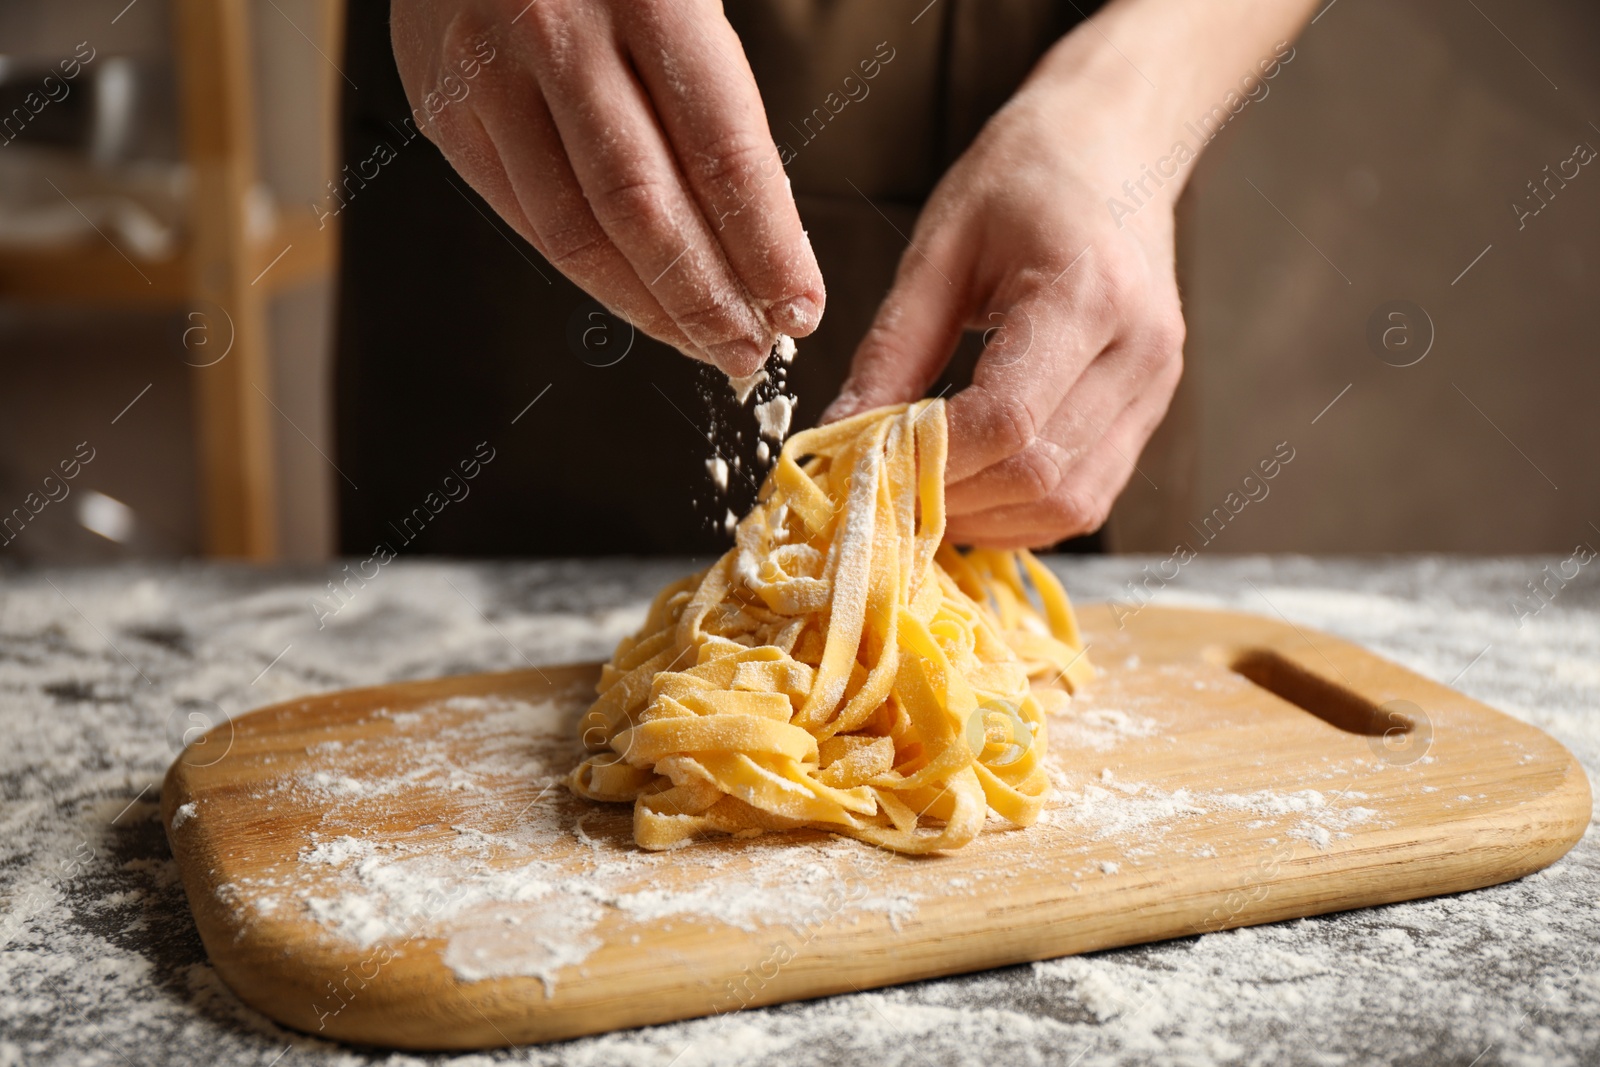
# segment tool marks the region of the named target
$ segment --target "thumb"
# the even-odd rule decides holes
[[[963,329],[968,310],[965,291],[951,279],[965,275],[948,255],[929,258],[913,243],[902,257],[894,284],[854,354],[850,373],[838,396],[822,415],[821,423],[836,421],[876,407],[919,400],[942,372],[952,356]]]

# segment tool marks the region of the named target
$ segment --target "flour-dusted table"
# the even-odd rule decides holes
[[[473,564],[392,562],[380,567],[255,570],[208,565],[0,573],[0,1039],[0,1064],[313,1063],[836,1064],[1365,1063],[1593,1063],[1600,1048],[1600,852],[1590,835],[1556,865],[1525,880],[1473,893],[1200,937],[558,1044],[459,1056],[417,1056],[347,1048],[284,1030],[240,1004],[214,975],[196,935],[156,811],[161,777],[187,731],[212,720],[306,693],[402,679],[600,658],[639,620],[649,595],[688,566],[676,560]],[[1199,558],[1153,592],[1157,603],[1223,606],[1280,617],[1346,637],[1549,731],[1595,773],[1600,757],[1600,581],[1587,569],[1535,600],[1527,588],[1557,571],[1559,560]],[[1075,599],[1125,598],[1155,560],[1124,557],[1054,561]]]

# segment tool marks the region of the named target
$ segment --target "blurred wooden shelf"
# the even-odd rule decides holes
[[[191,258],[184,249],[164,260],[130,259],[99,237],[83,243],[45,249],[0,248],[0,299],[19,299],[37,303],[89,303],[117,306],[160,305],[180,309],[193,295]],[[287,220],[272,233],[251,243],[245,272],[270,295],[330,274],[336,257],[336,227],[318,227],[313,218]]]
[[[273,292],[287,290],[308,281],[331,273],[337,257],[337,225],[320,227],[309,213],[283,220],[272,236],[257,241],[252,251],[257,270],[253,276]]]
[[[251,27],[252,0],[170,0],[186,162],[193,179],[185,209],[184,238],[173,257],[151,262],[132,260],[103,236],[56,250],[0,249],[0,299],[110,306],[168,306],[177,311],[225,310],[234,334],[225,357],[196,370],[193,380],[204,543],[207,554],[269,561],[278,555],[277,474],[273,377],[267,337],[267,301],[274,294],[331,273],[336,256],[336,228],[320,228],[309,212],[284,214],[267,236],[252,235],[247,207],[259,179],[255,126],[256,98]],[[344,0],[328,0],[317,5],[327,52],[340,52]],[[333,126],[338,92],[329,90],[321,118],[328,159],[337,156]]]
[[[90,242],[47,249],[0,248],[0,298],[45,302],[86,302],[124,304],[179,304],[189,289],[186,264],[177,256],[162,261],[129,261],[97,237]]]

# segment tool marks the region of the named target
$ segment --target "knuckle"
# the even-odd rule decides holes
[[[762,180],[764,168],[777,151],[769,144],[765,146],[741,133],[729,133],[699,148],[692,155],[696,177],[719,190],[743,190],[756,187]]]
[[[1184,370],[1185,362],[1181,347],[1174,351],[1159,372],[1156,379],[1157,386],[1169,393],[1176,389]]]
[[[1122,316],[1125,298],[1125,284],[1117,277],[1109,273],[1102,273],[1078,287],[1072,298],[1073,311],[1082,319],[1087,326],[1102,333],[1109,333],[1115,329]]]
[[[687,335],[703,344],[714,344],[738,338],[741,333],[729,308],[708,291],[697,286],[695,291],[667,307],[673,318]]]
[[[1141,258],[1126,250],[1112,249],[1107,254],[1095,276],[1087,284],[1087,290],[1083,295],[1084,302],[1099,321],[1106,323],[1123,323],[1150,303],[1150,286],[1147,266]]]
[[[1181,362],[1181,354],[1186,337],[1186,323],[1181,311],[1175,308],[1170,308],[1155,314],[1153,321],[1153,345],[1159,355],[1165,361],[1172,361],[1175,357]]]
[[[1023,400],[1014,398],[1000,401],[990,431],[997,451],[1006,456],[1015,456],[1025,453],[1039,439],[1039,422]]]
[[[626,174],[597,190],[594,199],[594,210],[597,218],[608,230],[627,229],[640,229],[651,235],[665,235],[671,231],[671,212],[665,183],[653,176],[642,174]]]
[[[489,43],[492,37],[491,23],[472,12],[464,10],[456,13],[447,24],[440,40],[441,73],[454,71],[459,65],[478,58],[485,49],[493,47]]]
[[[1049,518],[1069,534],[1094,531],[1102,526],[1108,517],[1111,505],[1109,499],[1071,487],[1058,487],[1048,501]]]
[[[585,71],[597,64],[618,63],[616,32],[611,5],[568,0],[495,0],[509,7],[497,24],[520,59],[535,73],[546,90],[554,94],[571,96],[583,93],[586,84]]]
[[[595,258],[595,254],[608,244],[605,234],[596,226],[586,221],[582,223],[559,227],[539,235],[544,247],[545,258],[554,266],[565,273],[580,269]]]
[[[1136,387],[1141,389],[1151,384],[1170,381],[1175,384],[1182,367],[1182,353],[1186,332],[1183,316],[1176,308],[1150,307],[1147,303],[1144,308],[1126,320],[1129,342],[1122,350],[1121,358]]]
[[[1038,442],[1015,456],[1017,476],[1029,501],[1041,501],[1049,498],[1064,477],[1064,469],[1059,457],[1060,449],[1048,442]]]
[[[1149,298],[1144,287],[1144,279],[1130,269],[1120,269],[1107,275],[1104,290],[1104,308],[1116,318],[1129,318],[1139,312]]]
[[[452,12],[440,23],[412,5],[395,5],[391,29],[396,64],[412,114],[422,130],[433,113],[427,109],[430,96],[435,102],[442,98],[441,85],[459,69],[459,64],[470,61],[479,42],[488,38],[488,24],[479,12],[463,10]]]
[[[547,57],[563,56],[569,49],[576,23],[568,0],[544,0],[525,7],[525,0],[503,0],[501,7],[507,9],[506,20],[515,19],[521,40],[532,47],[539,55]]]

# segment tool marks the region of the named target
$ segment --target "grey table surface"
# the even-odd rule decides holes
[[[682,561],[443,563],[392,562],[332,617],[311,606],[334,568],[259,570],[203,564],[0,573],[0,822],[0,1067],[16,1064],[567,1064],[1080,1064],[1555,1064],[1600,1062],[1600,857],[1593,831],[1552,868],[1513,883],[1455,896],[1306,919],[741,1013],[731,1022],[692,1021],[555,1044],[460,1055],[408,1055],[342,1046],[283,1029],[239,1002],[212,970],[192,921],[157,812],[161,778],[173,756],[170,724],[190,711],[233,714],[298,695],[379,682],[603,657],[640,620],[647,597],[688,566]],[[1278,616],[1351,639],[1548,731],[1575,753],[1593,778],[1600,763],[1600,582],[1587,567],[1534,615],[1511,606],[1554,560],[1200,558],[1157,594],[1157,603],[1224,606]],[[1053,561],[1079,602],[1115,598],[1150,559],[1115,557]]]

